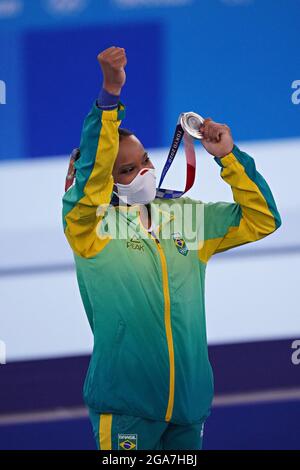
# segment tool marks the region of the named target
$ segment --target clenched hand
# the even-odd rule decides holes
[[[106,91],[110,93],[115,95],[119,95],[124,84],[125,84],[126,78],[125,70],[124,69],[127,63],[126,53],[124,48],[112,46],[98,54],[97,59],[101,67],[103,75],[103,86]]]
[[[216,157],[221,157],[226,155],[232,151],[234,144],[230,129],[227,125],[214,122],[211,118],[207,118],[201,126],[200,130],[203,135],[203,139],[201,141],[205,149],[212,155]]]

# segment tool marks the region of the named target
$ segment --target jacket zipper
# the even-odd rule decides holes
[[[146,230],[143,225],[140,218],[140,213],[139,218],[140,225],[142,229],[150,238],[154,240],[157,248],[160,258],[162,270],[163,286],[164,304],[164,312],[165,328],[167,339],[168,350],[169,356],[169,367],[170,371],[169,376],[169,393],[167,409],[165,417],[165,421],[169,422],[172,416],[174,404],[175,384],[175,364],[174,353],[173,338],[171,324],[171,319],[170,298],[168,280],[167,264],[165,255],[160,243],[159,239],[151,233]]]
[[[170,421],[172,415],[174,403],[175,379],[175,369],[174,352],[172,331],[171,324],[170,298],[168,281],[167,264],[164,252],[158,239],[155,238],[156,246],[157,246],[161,262],[162,270],[163,283],[164,305],[164,313],[165,325],[167,340],[169,356],[169,365],[170,369],[169,382],[169,395],[167,409],[165,417],[165,421]]]

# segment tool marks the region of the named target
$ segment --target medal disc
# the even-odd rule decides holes
[[[197,114],[193,112],[185,112],[187,113],[182,113],[180,117],[180,123],[183,129],[190,135],[196,139],[202,139],[203,135],[200,130],[200,126],[204,123],[204,118],[198,114]]]

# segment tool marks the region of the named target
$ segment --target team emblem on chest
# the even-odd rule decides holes
[[[172,235],[171,235],[174,241],[176,247],[179,253],[185,256],[187,255],[189,251],[185,242],[185,241],[182,236],[179,232],[175,232],[177,233],[172,233]]]

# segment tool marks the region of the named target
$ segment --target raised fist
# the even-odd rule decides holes
[[[97,59],[100,64],[102,70],[103,76],[103,86],[106,91],[110,93],[115,95],[119,95],[124,84],[125,84],[126,78],[125,70],[124,69],[127,63],[126,53],[124,48],[122,48],[113,46],[101,52],[97,57]]]

